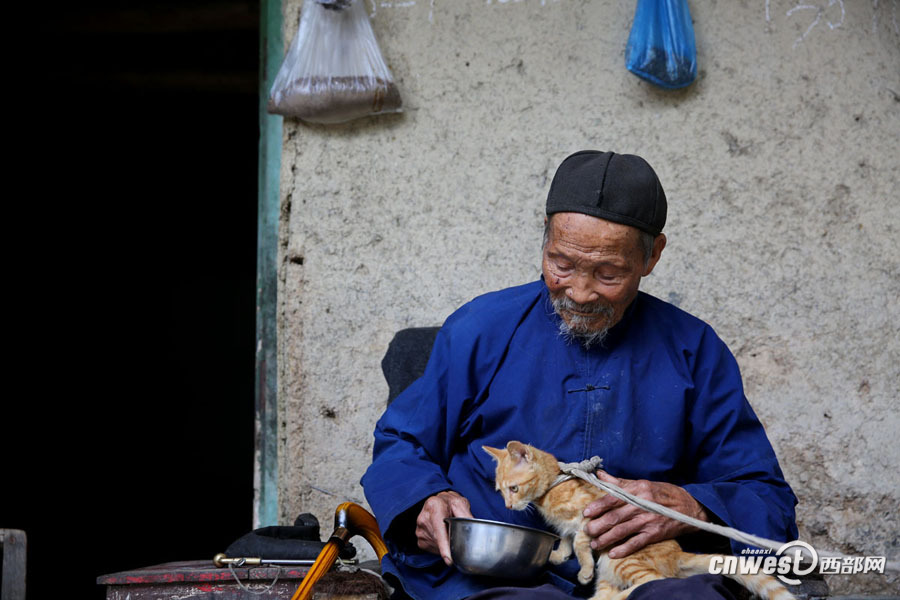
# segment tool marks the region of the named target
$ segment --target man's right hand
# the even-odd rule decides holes
[[[428,498],[425,502],[416,520],[416,535],[419,549],[440,555],[448,566],[452,564],[448,532],[444,519],[448,517],[463,517],[472,518],[469,501],[455,491],[444,491]]]

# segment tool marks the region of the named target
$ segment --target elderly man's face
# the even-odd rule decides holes
[[[542,270],[554,307],[565,324],[565,332],[581,339],[588,344],[601,340],[607,330],[621,320],[625,310],[637,294],[641,277],[650,275],[665,245],[665,235],[657,236],[650,261],[646,261],[636,228],[577,213],[557,213],[551,217],[548,239],[543,254]]]

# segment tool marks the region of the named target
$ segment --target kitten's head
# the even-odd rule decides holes
[[[497,462],[495,477],[496,489],[503,495],[507,508],[514,510],[524,510],[529,503],[541,497],[549,490],[559,471],[558,463],[552,455],[517,441],[510,441],[504,449],[482,446]]]

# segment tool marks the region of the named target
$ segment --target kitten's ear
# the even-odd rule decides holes
[[[482,449],[488,453],[493,457],[495,461],[500,462],[504,457],[506,453],[506,450],[491,447],[487,446],[482,446]]]
[[[512,458],[519,462],[524,460],[530,463],[533,459],[533,455],[532,448],[529,446],[517,441],[510,441],[507,445],[507,450]]]

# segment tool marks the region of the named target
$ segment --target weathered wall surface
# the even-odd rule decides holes
[[[286,523],[302,510],[313,510],[327,528],[339,500],[364,498],[358,481],[371,458],[372,430],[388,396],[379,363],[394,332],[408,326],[440,324],[455,308],[475,295],[538,277],[543,203],[556,165],[571,151],[587,148],[639,153],[656,168],[669,197],[668,248],[643,288],[709,321],[735,352],[745,377],[747,395],[763,420],[798,496],[802,538],[822,547],[854,554],[899,557],[900,451],[897,403],[900,386],[900,158],[900,2],[819,0],[692,1],[701,76],[687,91],[662,92],[625,71],[623,55],[634,7],[633,0],[423,0],[391,2],[367,0],[377,36],[405,100],[405,112],[336,126],[312,126],[286,119],[283,153],[280,305],[281,515]],[[831,578],[836,591],[885,592],[899,587],[895,575]],[[301,2],[288,0],[284,6],[286,39],[293,38]]]

